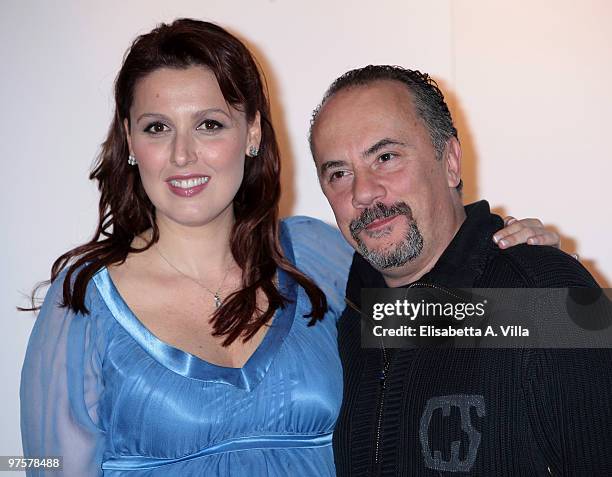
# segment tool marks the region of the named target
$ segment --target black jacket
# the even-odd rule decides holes
[[[436,349],[396,350],[362,349],[360,343],[360,313],[348,305],[339,322],[339,348],[344,370],[344,400],[334,436],[334,451],[338,476],[443,476],[464,475],[485,476],[612,475],[612,363],[610,350],[552,350]],[[418,283],[429,283],[451,288],[525,288],[598,287],[593,278],[575,259],[554,248],[521,245],[502,251],[492,241],[492,234],[503,226],[502,219],[491,214],[487,202],[481,201],[466,208],[467,218],[433,269],[420,279]],[[347,287],[347,299],[359,310],[361,287],[386,287],[383,276],[355,253]]]

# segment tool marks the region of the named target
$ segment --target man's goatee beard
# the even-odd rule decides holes
[[[371,265],[380,270],[402,266],[418,257],[422,251],[423,245],[423,238],[413,217],[411,209],[405,202],[397,202],[389,207],[382,203],[377,203],[373,207],[365,209],[358,219],[353,220],[349,225],[349,229],[358,246],[358,251]],[[398,215],[404,215],[408,221],[408,230],[403,240],[396,244],[395,248],[391,250],[385,251],[370,250],[358,236],[370,223],[377,219],[393,217]],[[378,237],[388,234],[389,230],[384,230],[379,233]]]

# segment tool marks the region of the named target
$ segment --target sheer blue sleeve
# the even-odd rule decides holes
[[[22,371],[20,395],[22,438],[25,457],[61,456],[63,460],[63,472],[46,472],[41,469],[32,469],[27,476],[96,476],[102,474],[101,465],[104,435],[98,424],[98,404],[102,390],[100,349],[103,345],[103,337],[97,332],[93,313],[87,315],[77,314],[67,308],[61,307],[63,274],[54,281],[48,292],[31,334]]]
[[[314,218],[303,216],[295,216],[283,220],[282,227],[283,233],[289,236],[296,266],[301,271],[313,279],[326,295],[330,312],[338,319],[345,307],[344,299],[348,274],[354,251],[344,238],[338,229]]]

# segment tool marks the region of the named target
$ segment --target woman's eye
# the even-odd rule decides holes
[[[158,134],[167,131],[169,128],[164,124],[160,122],[154,122],[150,124],[143,130],[146,132],[153,134]]]
[[[209,130],[214,130],[219,129],[223,127],[222,124],[215,120],[206,120],[202,122],[202,123],[198,128],[198,129]]]

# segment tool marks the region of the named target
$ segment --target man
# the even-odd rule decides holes
[[[426,74],[389,66],[372,66],[348,72],[333,83],[313,117],[310,140],[321,186],[333,210],[341,232],[356,251],[347,284],[347,307],[338,325],[340,351],[344,369],[344,401],[333,441],[338,475],[438,476],[443,475],[612,475],[612,456],[607,439],[612,437],[611,369],[608,350],[363,349],[360,343],[360,292],[363,287],[406,287],[418,283],[442,287],[501,288],[598,287],[591,275],[575,259],[552,247],[519,246],[500,251],[491,238],[504,225],[484,200],[464,209],[461,198],[461,149],[449,110],[439,89]]]

